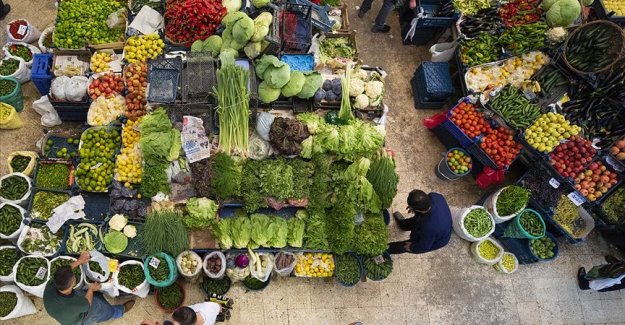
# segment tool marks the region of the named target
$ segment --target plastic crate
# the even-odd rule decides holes
[[[470,153],[472,157],[485,167],[489,167],[495,169],[499,169],[499,168],[495,162],[483,151],[479,144],[480,143],[473,143],[466,147],[466,150]]]
[[[81,194],[85,202],[85,205],[83,210],[85,214],[85,218],[89,220],[98,221],[104,220],[109,214],[109,209],[110,197],[108,193],[82,192]]]
[[[182,68],[182,61],[180,57],[168,59],[168,58],[150,60],[148,64],[148,80],[149,84],[148,101],[160,103],[172,103],[176,100],[178,92],[178,86],[180,81]]]
[[[417,20],[416,27],[433,27],[446,28],[451,26],[457,21],[460,16],[460,12],[456,12],[453,16],[433,16],[438,10],[440,6],[440,0],[420,0],[420,7],[423,9],[424,13],[427,17],[423,18]]]
[[[311,45],[312,39],[312,21],[311,14],[312,10],[311,6],[291,3],[286,3],[281,13],[281,29],[282,51],[286,53],[306,53]]]
[[[135,226],[137,231],[137,235],[133,238],[128,238],[128,244],[126,248],[123,252],[115,254],[111,253],[107,251],[105,245],[102,245],[99,251],[104,254],[111,257],[123,258],[128,259],[143,259],[144,255],[145,255],[142,243],[140,237],[143,227],[143,223],[129,220],[127,224]],[[103,232],[103,236],[108,232],[110,227],[107,222],[105,225]]]
[[[468,137],[460,127],[455,124],[450,118],[452,115],[453,110],[457,107],[457,105],[448,111],[447,116],[447,120],[441,123],[441,126],[448,130],[448,131],[460,144],[464,149],[471,144],[475,143],[479,141],[481,136],[473,138]],[[465,98],[460,102],[465,102],[469,100]]]
[[[189,52],[187,55],[187,60],[186,65],[182,71],[182,101],[186,103],[209,103],[211,94],[216,84],[215,63],[209,53],[199,53]]]
[[[68,195],[68,199],[71,198],[71,197],[73,193],[70,191],[64,190],[66,191],[60,190],[45,190],[34,188],[31,195],[29,199],[28,208],[27,210],[29,214],[30,219],[36,221],[43,223],[47,222],[47,220],[40,219],[32,217],[32,212],[34,201],[35,195],[39,192],[49,192],[53,193],[66,194]]]
[[[281,61],[287,63],[292,70],[299,71],[310,71],[314,70],[314,58],[312,54],[283,54],[280,58]]]
[[[59,159],[51,158],[53,159],[38,159],[37,162],[35,172],[33,176],[33,183],[36,188],[44,190],[70,190],[75,187],[74,177],[75,167],[71,160]],[[37,182],[37,178],[42,164],[65,164],[69,166],[67,177],[66,187],[61,189],[57,189],[47,188],[40,186]]]
[[[422,62],[416,70],[414,75],[417,85],[417,89],[420,93],[420,96],[426,101],[445,101],[455,93],[449,70],[449,64],[446,62]]]
[[[43,96],[47,95],[49,93],[51,86],[51,82],[53,78],[51,70],[52,66],[53,58],[53,54],[35,54],[33,60],[32,68],[31,73],[31,79],[35,85],[40,94]]]
[[[420,93],[417,89],[418,87],[417,82],[414,76],[411,80],[412,90],[414,102],[415,109],[437,109],[441,108],[445,105],[447,101],[426,101],[422,98]]]
[[[49,95],[49,99],[52,106],[54,107],[62,121],[81,122],[87,122],[87,114],[91,104],[91,100],[87,99],[86,101],[80,102],[58,101],[53,96]]]
[[[213,122],[214,106],[207,104],[174,104],[172,105],[166,105],[167,114],[175,127],[178,123],[182,124],[184,116],[193,116],[202,119],[204,128],[207,135],[213,131]]]
[[[334,21],[329,18],[328,13],[332,8],[328,5],[322,6],[314,3],[307,0],[288,0],[292,3],[310,6],[314,12],[312,16],[312,24],[315,29],[324,32],[328,32],[332,30],[332,26],[334,25]]]
[[[103,230],[104,226],[104,222],[100,221],[76,220],[68,220],[65,225],[65,230],[63,239],[63,243],[61,251],[62,255],[75,256],[79,256],[81,252],[75,253],[70,253],[67,248],[67,241],[70,235],[71,227],[69,226],[73,225],[76,226],[82,223],[90,224],[94,225],[97,229]],[[93,236],[94,242],[94,250],[100,250],[104,244],[100,240],[100,236]]]

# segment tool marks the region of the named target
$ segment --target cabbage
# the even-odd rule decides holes
[[[266,104],[276,101],[279,97],[281,92],[279,88],[274,88],[270,86],[268,82],[264,81],[259,84],[258,91],[261,102],[265,103]]]
[[[213,35],[209,37],[203,42],[202,52],[210,52],[213,57],[217,57],[220,53],[223,42],[222,38],[218,35]]]
[[[193,42],[190,49],[192,53],[193,52],[202,52],[203,47],[203,43],[204,44],[202,40],[197,40]]]
[[[256,8],[261,8],[267,6],[267,5],[272,2],[269,0],[251,0],[252,5]]]
[[[189,214],[183,219],[185,226],[189,229],[206,229],[213,225],[216,219],[218,206],[213,200],[203,197],[201,198],[190,198],[187,202],[186,207]]]
[[[226,8],[228,13],[240,12],[238,11],[240,10],[242,5],[242,1],[240,0],[222,0],[222,6]]]
[[[578,1],[574,0],[558,0],[550,6],[546,14],[546,20],[550,27],[556,27],[566,27],[572,24],[579,16],[581,12],[581,7]]]
[[[235,50],[230,48],[223,49],[223,47],[219,57],[222,65],[230,65],[235,63],[235,59],[237,58],[238,54],[239,53]]]
[[[282,95],[285,97],[291,97],[296,95],[301,92],[304,85],[307,79],[301,71],[291,71],[290,81],[281,89]]]
[[[103,237],[103,242],[105,245],[107,251],[113,254],[117,254],[123,252],[126,248],[128,244],[128,239],[122,232],[118,231],[110,231]]]
[[[243,44],[241,48],[248,42],[254,33],[255,29],[254,22],[250,17],[244,16],[235,23],[232,28],[232,35],[234,40],[238,43]]]
[[[262,80],[267,82],[267,86],[274,88],[281,88],[289,82],[291,74],[290,66],[286,63],[281,61],[276,57],[272,55],[263,55],[256,63],[256,73]]]
[[[302,89],[297,95],[297,97],[303,99],[307,99],[313,97],[318,89],[322,86],[323,80],[322,76],[316,72],[310,72],[306,74],[306,80]]]
[[[123,234],[128,238],[132,238],[136,237],[137,233],[136,227],[133,225],[126,225],[123,229]]]
[[[243,49],[246,56],[251,59],[255,59],[261,52],[261,43],[259,42],[249,42]]]

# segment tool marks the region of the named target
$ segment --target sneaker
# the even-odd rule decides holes
[[[397,211],[393,213],[393,216],[396,221],[399,221],[407,219],[403,216],[403,214]]]
[[[362,9],[359,9],[358,12],[358,17],[362,19],[365,15],[366,13],[367,12],[362,10]]]
[[[584,267],[580,267],[578,270],[577,276],[577,280],[579,288],[582,290],[586,290],[590,289],[588,280],[585,278],[586,272]]]
[[[382,27],[373,26],[371,29],[371,32],[376,33],[387,33],[390,31],[391,27],[389,25],[385,25]]]
[[[132,300],[128,301],[123,304],[124,308],[124,313],[126,313],[130,311],[134,306],[136,302],[135,300]]]

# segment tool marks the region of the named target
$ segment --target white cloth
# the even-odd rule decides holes
[[[153,9],[148,6],[143,6],[137,15],[132,22],[129,27],[133,28],[145,35],[153,34],[164,26],[164,20],[162,16],[157,11]]]
[[[599,290],[611,287],[612,286],[618,284],[620,284],[623,279],[625,278],[625,274],[615,278],[604,278],[592,280],[589,281],[589,287],[594,290]]]
[[[84,199],[81,195],[77,195],[72,197],[66,202],[59,206],[54,209],[52,217],[48,220],[46,224],[50,230],[55,234],[67,220],[72,219],[76,220],[79,219],[83,219],[85,216],[84,210],[85,203]]]
[[[188,306],[190,308],[196,312],[196,313],[200,313],[204,321],[203,325],[214,325],[217,317],[222,307],[218,304],[213,302],[204,302]]]

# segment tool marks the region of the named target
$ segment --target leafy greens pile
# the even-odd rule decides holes
[[[248,217],[241,211],[237,211],[234,217],[221,219],[217,224],[214,232],[220,244],[220,249],[228,249],[233,247],[239,249],[247,248],[256,249],[260,247],[265,247],[282,248],[287,246],[294,247],[302,247],[305,225],[304,220],[297,217],[292,218],[288,220],[279,216],[272,216],[256,213]],[[297,214],[302,217],[305,214]]]

